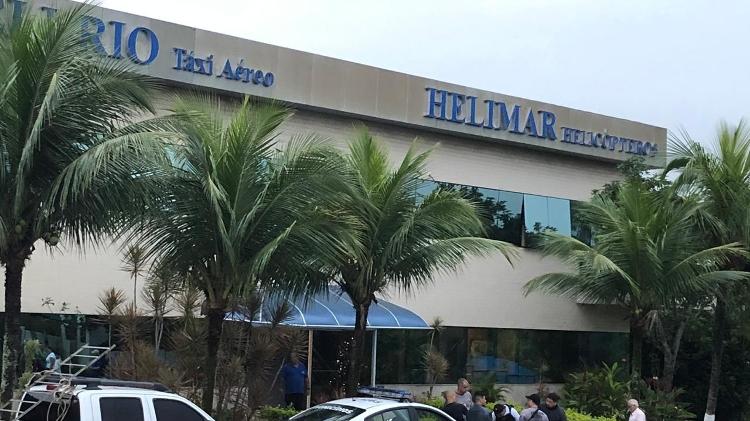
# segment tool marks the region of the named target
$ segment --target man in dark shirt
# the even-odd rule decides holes
[[[295,354],[292,354],[289,361],[283,366],[282,375],[284,379],[285,387],[285,400],[288,405],[292,405],[296,410],[300,411],[306,409],[307,403],[307,393],[309,386],[309,382],[307,368],[299,360]]]
[[[485,394],[481,392],[476,392],[473,397],[473,405],[469,410],[466,416],[466,421],[492,421],[492,416],[491,418],[492,413],[487,409],[483,406],[487,403]]]
[[[550,421],[568,421],[564,410],[558,405],[560,397],[556,392],[552,392],[547,395],[545,401],[545,405],[541,406],[541,410],[545,413]]]
[[[468,410],[463,404],[456,402],[456,392],[452,390],[448,390],[442,393],[445,400],[445,404],[442,410],[452,418],[457,421],[465,421],[466,415]]]

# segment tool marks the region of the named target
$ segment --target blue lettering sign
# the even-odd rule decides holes
[[[484,107],[477,108],[478,96],[467,95],[427,86],[425,90],[427,99],[425,118],[440,120],[456,124],[462,124],[482,129],[503,130],[515,134],[555,141],[559,138],[556,127],[557,119],[555,113],[546,110],[522,109],[521,105],[513,104],[509,105],[504,102],[490,99],[483,100]],[[588,131],[567,127],[560,127],[561,133],[560,143],[568,144],[651,157],[658,153],[658,147],[650,142],[609,135],[605,132]],[[522,124],[522,111],[525,117]]]
[[[133,62],[137,64],[147,65],[154,61],[158,54],[159,50],[159,43],[155,33],[149,29],[144,27],[136,27],[130,34],[128,38],[128,55]],[[136,49],[138,36],[142,32],[150,42],[150,51],[148,57],[144,60],[139,57]]]

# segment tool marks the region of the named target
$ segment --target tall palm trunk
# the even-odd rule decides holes
[[[215,385],[219,351],[225,314],[224,307],[222,306],[218,308],[214,307],[209,308],[207,316],[208,323],[207,340],[206,338],[207,351],[204,370],[205,376],[205,386],[203,390],[202,403],[203,409],[210,414],[213,412],[213,406]]]
[[[5,280],[5,301],[4,336],[2,362],[2,376],[0,398],[0,402],[7,402],[12,398],[13,390],[17,381],[18,362],[21,350],[20,323],[22,278],[25,261],[31,253],[31,249],[27,247],[16,251],[12,251],[6,263]]]
[[[711,369],[705,416],[703,421],[713,421],[715,417],[720,382],[722,359],[725,346],[724,341],[726,334],[727,323],[726,322],[726,304],[723,298],[717,297],[715,309],[713,328],[713,343]]]
[[[643,320],[634,314],[630,319],[630,343],[631,347],[630,364],[630,369],[631,375],[640,377],[642,370],[643,351],[644,331]]]
[[[346,387],[347,396],[351,397],[356,396],[361,373],[361,365],[364,359],[364,348],[366,336],[366,329],[370,303],[354,303],[355,315],[355,325],[352,337]]]

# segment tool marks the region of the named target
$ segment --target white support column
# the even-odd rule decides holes
[[[372,345],[371,356],[371,386],[376,386],[376,375],[377,353],[378,330],[377,329],[373,331]]]

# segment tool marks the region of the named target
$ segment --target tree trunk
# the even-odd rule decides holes
[[[640,379],[642,368],[642,354],[644,335],[644,331],[641,319],[635,316],[631,316],[630,323],[630,341],[631,345],[630,366],[630,371],[631,375],[637,375]]]
[[[711,371],[709,381],[709,385],[706,408],[706,412],[704,418],[705,421],[713,421],[715,418],[720,381],[722,359],[725,346],[724,342],[726,331],[726,304],[722,297],[717,297],[714,317],[713,332],[713,342]]]
[[[31,253],[30,248],[12,254],[6,263],[5,284],[5,306],[4,335],[2,365],[2,376],[0,398],[0,402],[8,402],[12,397],[17,378],[18,363],[21,351],[20,322],[22,277],[25,261]]]
[[[359,303],[354,303],[355,313],[355,325],[352,337],[348,371],[346,386],[346,393],[348,397],[352,397],[356,396],[359,382],[361,375],[361,367],[364,357],[364,349],[366,334],[367,321],[370,303],[365,304]]]
[[[687,322],[686,320],[681,320],[675,333],[671,344],[666,342],[666,336],[663,346],[663,352],[664,356],[663,363],[663,373],[661,381],[662,389],[666,391],[672,391],[674,384],[674,378],[677,360],[681,344],[681,341]]]
[[[218,357],[225,313],[223,308],[209,308],[207,316],[208,322],[208,326],[206,348],[207,352],[204,369],[205,383],[202,399],[202,408],[210,414],[212,414]]]

